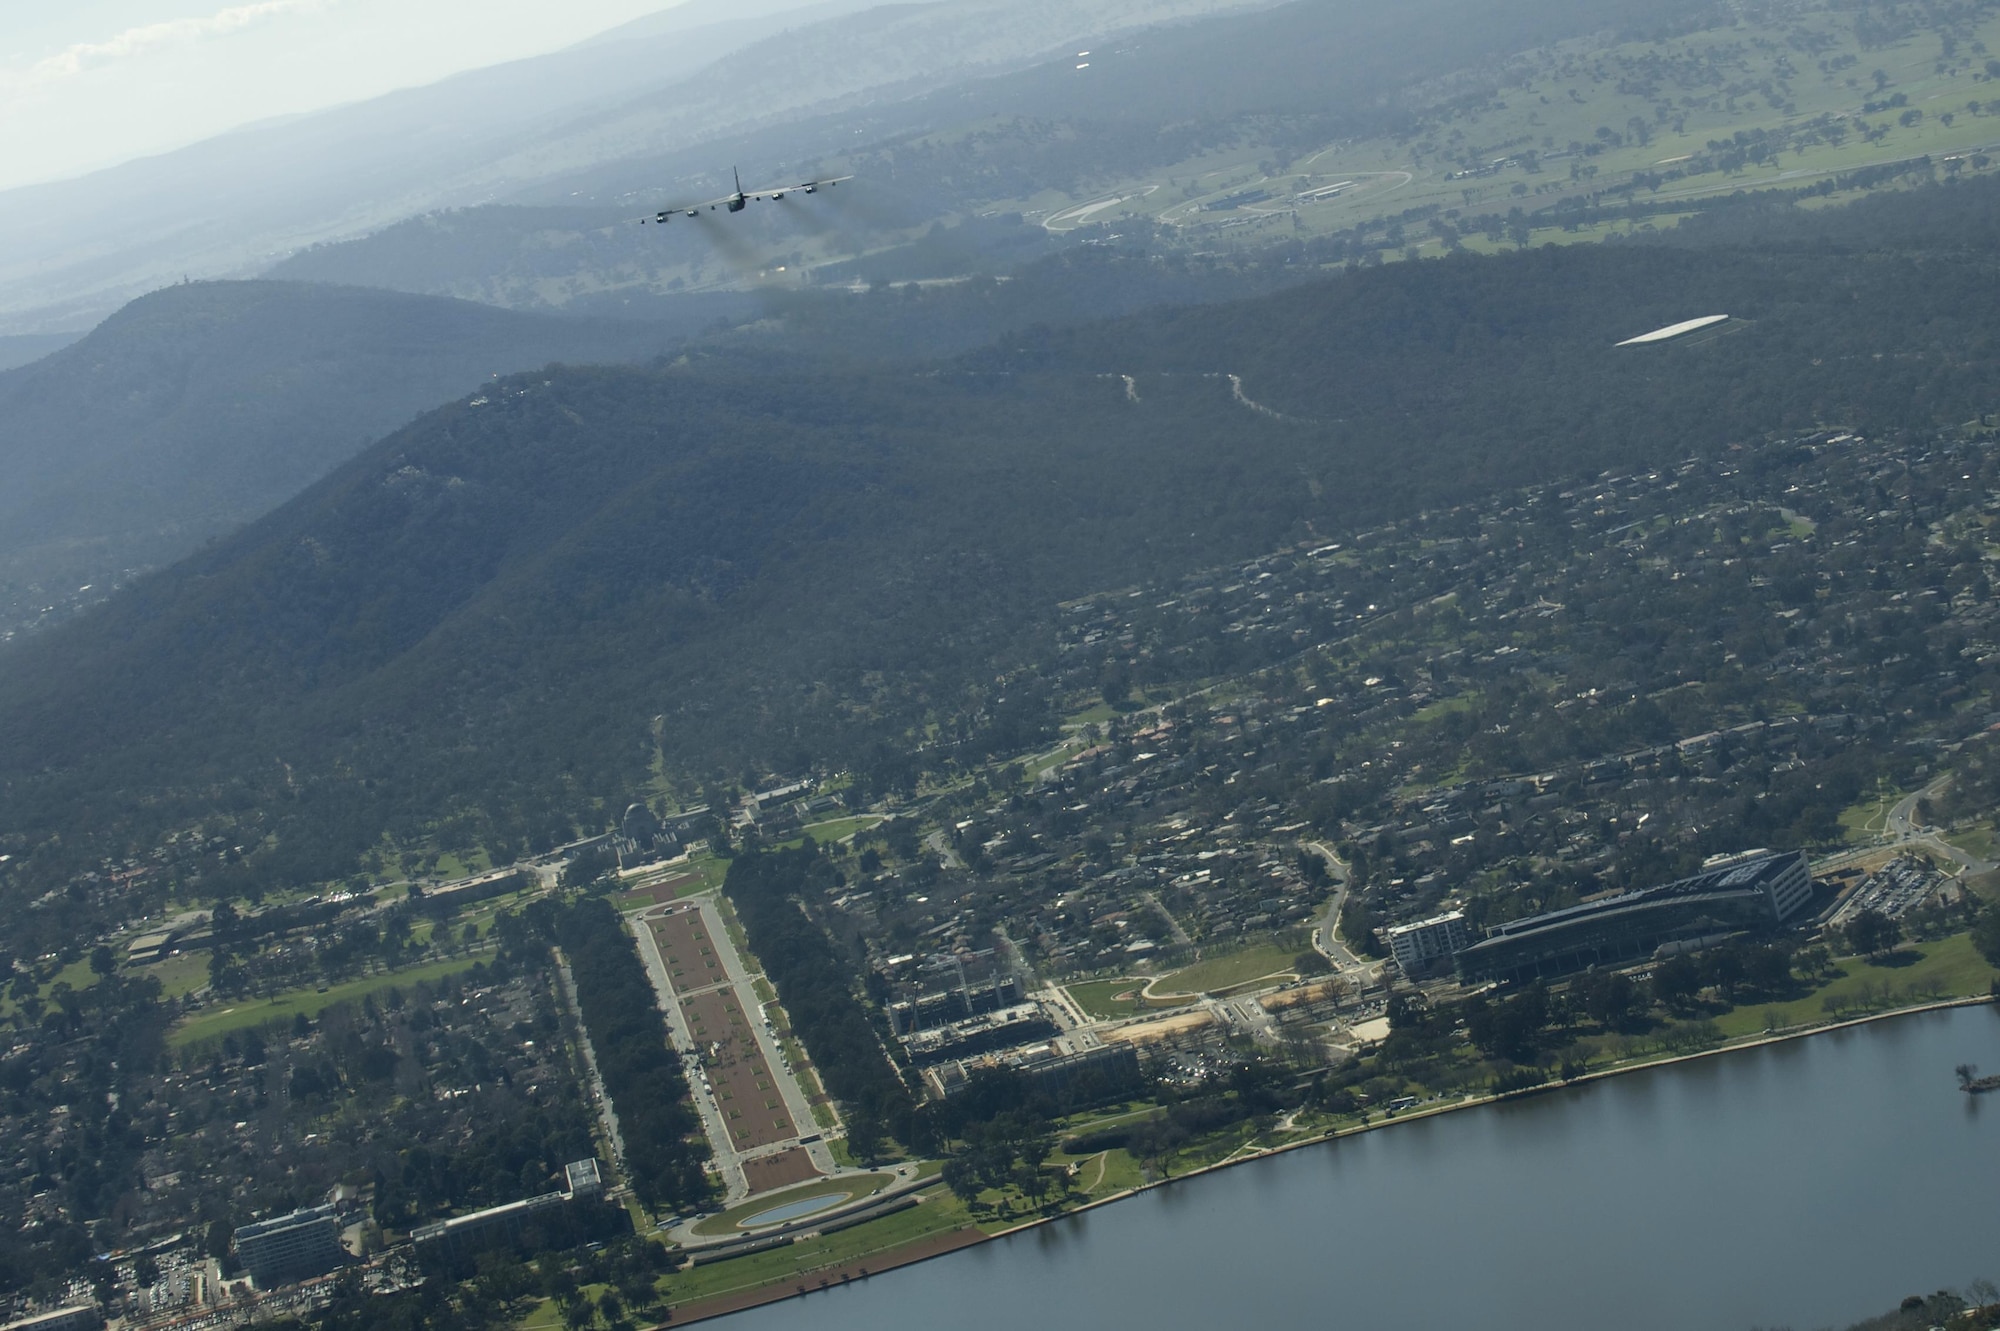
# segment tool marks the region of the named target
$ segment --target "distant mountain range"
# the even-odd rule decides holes
[[[84,339],[34,363],[0,373],[0,540],[0,632],[28,621],[92,583],[101,591],[132,567],[167,563],[271,508],[413,415],[497,376],[553,362],[632,362],[660,353],[725,310],[730,301],[684,302],[649,324],[527,315],[450,300],[379,291],[282,283],[207,283],[167,288],[132,304]]]
[[[40,333],[86,325],[140,293],[184,276],[249,276],[302,245],[360,234],[425,210],[514,198],[530,190],[565,198],[570,190],[552,183],[600,163],[677,150],[842,97],[909,95],[980,71],[1039,56],[1093,34],[1237,7],[1249,0],[941,0],[867,10],[856,0],[804,6],[755,5],[747,18],[714,3],[684,6],[577,47],[326,112],[243,129],[190,147],[71,181],[0,192],[0,333]],[[650,176],[636,183],[656,192],[676,182]],[[725,172],[730,162],[709,155],[702,169]]]
[[[1389,7],[1344,0],[1300,0],[1155,27],[1100,43],[1082,63],[1073,48],[1008,69],[967,71],[937,84],[918,78],[721,127],[684,142],[656,131],[677,97],[728,101],[734,62],[725,62],[667,93],[577,121],[529,152],[547,174],[481,206],[421,214],[350,240],[307,248],[267,270],[274,277],[379,285],[531,308],[565,306],[605,294],[756,281],[809,250],[868,256],[931,225],[964,219],[956,268],[941,275],[902,249],[877,256],[877,270],[906,279],[1005,269],[1010,257],[986,227],[996,201],[1081,199],[1112,182],[1195,159],[1223,174],[1252,151],[1276,160],[1341,139],[1396,135],[1418,111],[1445,108],[1481,83],[1496,55],[1609,29],[1668,22],[1699,8],[1692,0],[1500,0],[1467,6],[1456,0],[1425,0]],[[797,171],[833,164],[859,175],[850,196],[756,210],[722,230],[701,224],[665,231],[628,225],[636,209],[711,196],[728,186],[727,162],[746,163],[746,182]],[[743,58],[790,61],[839,50],[838,63],[927,38],[902,11],[885,8],[765,44]],[[819,278],[839,281],[843,264],[821,264]],[[919,11],[926,26],[944,21],[945,9]]]

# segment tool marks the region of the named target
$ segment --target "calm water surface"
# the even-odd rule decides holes
[[[1478,1328],[1482,1331],[1615,1327],[1638,1331],[1747,1331],[1754,1326],[1839,1327],[1894,1306],[1903,1295],[2000,1276],[2000,1095],[1972,1098],[1956,1090],[1952,1067],[1967,1060],[2000,1072],[2000,1010],[1979,1008],[1922,1014],[1414,1123],[1224,1171],[902,1271],[729,1318],[730,1331],[847,1331],[947,1327],[960,1331],[1084,1328],[1208,1331],[1244,1326]]]

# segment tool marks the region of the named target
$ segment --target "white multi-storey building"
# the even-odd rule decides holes
[[[1470,944],[1469,931],[1462,913],[1453,911],[1425,920],[1389,928],[1385,933],[1394,959],[1405,975],[1419,974],[1447,961]]]

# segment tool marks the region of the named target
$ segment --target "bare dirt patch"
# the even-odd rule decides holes
[[[1104,1032],[1102,1038],[1108,1042],[1148,1043],[1166,1039],[1175,1035],[1207,1026],[1213,1022],[1213,1017],[1204,1010],[1123,1027]]]

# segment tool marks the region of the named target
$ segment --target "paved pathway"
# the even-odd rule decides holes
[[[1912,847],[1927,851],[1955,866],[1958,873],[1973,874],[1989,872],[2000,866],[1974,856],[1945,840],[1939,830],[1919,824],[1915,816],[1916,806],[1922,799],[1940,796],[1951,780],[1948,773],[1898,801],[1886,814],[1881,841],[1832,855],[1813,862],[1812,871],[1818,876],[1879,855],[1885,850]]]

